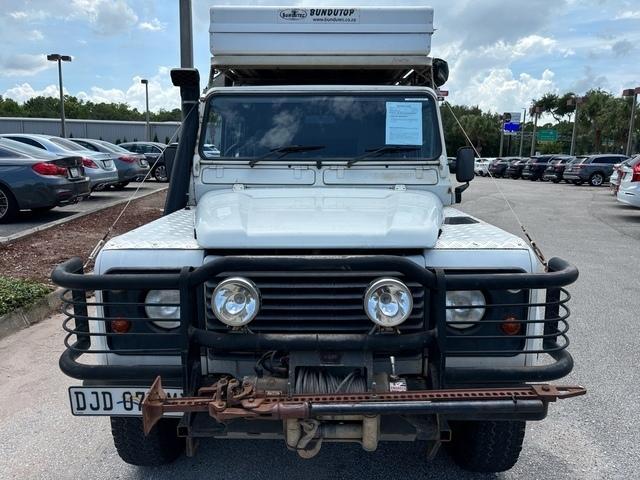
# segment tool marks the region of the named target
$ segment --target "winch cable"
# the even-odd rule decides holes
[[[536,256],[545,267],[548,268],[547,260],[535,241],[528,232],[527,229],[513,208],[507,197],[490,171],[486,169],[497,190],[504,200],[517,222],[533,251]],[[456,115],[448,101],[442,101],[448,108],[467,141],[473,150],[477,158],[482,158]]]
[[[367,387],[365,379],[359,370],[355,370],[351,372],[343,378],[326,371],[315,368],[302,367],[298,369],[295,382],[295,392],[299,394],[322,394],[345,393],[361,393],[367,391]]]
[[[114,221],[92,250],[82,268],[86,269],[94,260],[108,239],[114,228],[126,211],[133,200],[137,199],[136,197],[140,189],[148,178],[164,154],[160,154],[151,166],[146,174],[140,182],[134,192],[130,196],[120,212]],[[180,132],[185,120],[198,108],[198,103],[194,103],[170,139],[167,145],[171,144]]]

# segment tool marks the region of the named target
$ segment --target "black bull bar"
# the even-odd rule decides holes
[[[182,385],[184,393],[194,395],[199,385],[201,347],[221,351],[310,350],[354,350],[387,353],[427,350],[439,387],[460,384],[508,384],[554,380],[566,376],[573,368],[572,356],[566,351],[569,309],[566,304],[570,297],[563,287],[574,282],[579,275],[576,268],[560,258],[551,258],[547,271],[542,273],[477,273],[449,274],[438,268],[425,268],[404,257],[384,255],[360,256],[237,256],[221,257],[196,268],[186,267],[174,273],[155,272],[84,275],[80,258],[70,259],[57,267],[52,274],[53,283],[68,289],[63,296],[67,348],[60,358],[60,369],[69,376],[91,382],[135,382],[149,384],[159,375],[167,384]],[[424,287],[428,299],[423,331],[406,334],[352,334],[284,334],[217,332],[207,330],[198,308],[203,308],[199,295],[205,282],[221,273],[271,271],[275,270],[296,272],[331,271],[382,271],[397,272],[409,281],[418,282]],[[446,324],[446,290],[504,290],[508,289],[546,290],[545,300],[538,303],[527,303],[526,307],[539,307],[545,309],[544,318],[522,320],[522,324],[544,324],[544,333],[521,335],[528,346],[516,353],[549,355],[554,361],[544,365],[463,367],[446,365],[447,358],[455,353],[448,349],[453,334]],[[121,353],[114,350],[91,349],[92,339],[119,335],[115,333],[99,333],[89,328],[90,321],[107,322],[105,318],[89,315],[89,307],[106,305],[97,301],[91,303],[87,298],[88,291],[174,289],[180,291],[180,326],[174,334],[162,332],[144,335],[175,336],[178,341],[175,349],[163,352],[181,357],[180,365],[95,365],[78,362],[80,356],[98,353]],[[132,354],[152,355],[153,351],[141,347]],[[530,347],[530,341],[537,341],[537,347]]]

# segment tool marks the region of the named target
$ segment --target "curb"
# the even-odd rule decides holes
[[[0,245],[7,244],[19,240],[37,233],[72,221],[101,211],[127,202],[129,201],[129,197],[125,197],[101,206],[89,211],[76,213],[76,214],[41,225],[26,230],[6,237],[0,237]],[[165,186],[149,192],[145,192],[131,199],[133,201],[144,198],[167,189],[169,187]]]
[[[0,317],[0,340],[12,334],[29,327],[42,321],[58,311],[62,303],[60,297],[65,290],[64,288],[58,288],[40,299],[32,305],[20,308],[4,315]]]

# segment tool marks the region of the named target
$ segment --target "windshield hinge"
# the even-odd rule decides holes
[[[232,188],[234,192],[235,191],[241,191],[245,190],[245,185],[243,184],[241,184],[237,183],[239,184],[234,184]]]
[[[394,186],[394,190],[397,191],[406,191],[406,186],[403,184],[398,184]]]

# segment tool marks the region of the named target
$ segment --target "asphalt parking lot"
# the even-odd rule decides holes
[[[49,225],[63,222],[72,218],[77,218],[78,214],[87,213],[127,200],[136,189],[140,186],[137,197],[165,188],[169,184],[152,181],[148,181],[143,184],[131,183],[124,189],[120,191],[111,190],[97,191],[91,194],[89,198],[75,204],[62,207],[55,208],[46,213],[38,214],[31,211],[21,211],[18,216],[12,223],[0,225],[0,242],[7,238],[18,236],[22,233],[34,229],[45,228]]]
[[[358,445],[326,445],[315,459],[305,461],[288,451],[281,442],[203,441],[195,459],[182,458],[167,468],[142,469],[123,464],[114,452],[107,418],[77,418],[69,415],[67,386],[73,382],[59,372],[56,361],[63,347],[59,316],[0,341],[0,478],[66,479],[85,478],[183,479],[190,478],[242,479],[404,479],[625,479],[636,478],[640,463],[640,401],[636,392],[640,379],[640,350],[637,346],[637,324],[640,305],[638,266],[640,262],[640,210],[618,204],[606,186],[599,188],[504,179],[496,181],[547,256],[561,256],[577,265],[582,274],[572,289],[571,348],[576,364],[574,372],[561,383],[580,383],[589,389],[587,396],[554,404],[546,421],[529,424],[520,462],[509,472],[495,476],[474,475],[458,470],[444,452],[433,462],[427,462],[419,444],[384,444],[376,453],[365,453]],[[464,195],[462,210],[515,233],[520,229],[490,178],[477,178]]]

